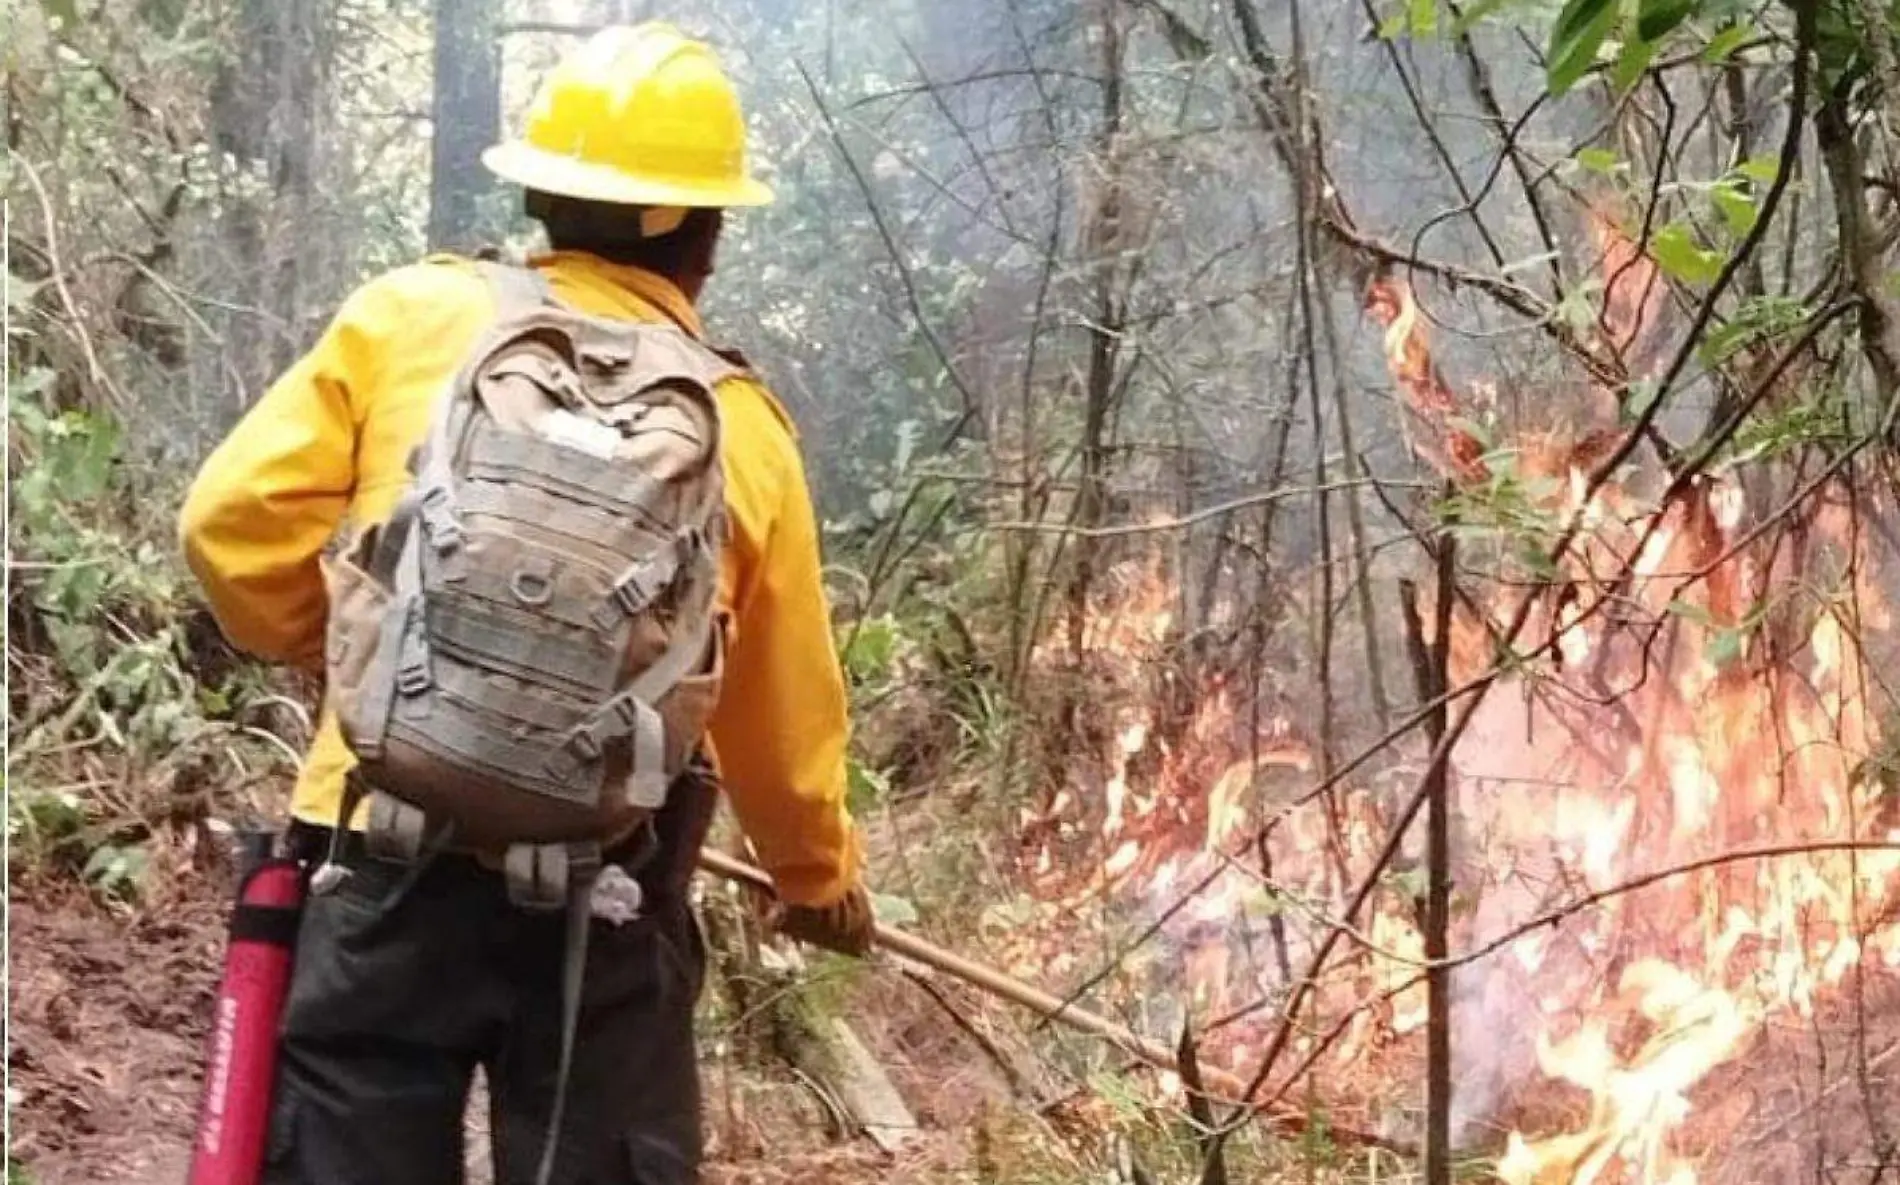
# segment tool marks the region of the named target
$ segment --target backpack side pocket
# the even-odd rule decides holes
[[[328,596],[325,654],[327,692],[346,740],[354,749],[362,740],[379,741],[380,737],[369,737],[362,715],[363,695],[373,678],[390,679],[393,672],[374,670],[380,636],[394,593],[366,569],[365,562],[372,553],[380,532],[372,528],[343,550],[322,560],[323,576]]]

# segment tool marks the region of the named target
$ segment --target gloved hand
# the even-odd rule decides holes
[[[775,929],[797,940],[848,956],[863,957],[872,948],[875,916],[868,893],[861,882],[854,882],[841,898],[825,906],[781,905],[777,911]]]

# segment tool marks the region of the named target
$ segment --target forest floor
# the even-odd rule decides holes
[[[47,881],[17,887],[11,898],[11,1157],[25,1168],[30,1185],[97,1185],[184,1180],[188,1166],[205,1037],[224,943],[225,891],[219,877],[186,872],[172,881],[161,907],[110,911],[75,883]],[[964,1137],[933,1127],[920,1113],[921,1131],[893,1156],[863,1140],[839,1141],[826,1132],[825,1112],[797,1081],[719,1058],[704,1066],[710,1160],[704,1179],[711,1185],[770,1185],[816,1179],[830,1182],[927,1181],[956,1173],[972,1154]],[[901,1080],[905,1063],[897,1028],[916,1026],[888,1015],[853,1015],[852,1023]],[[479,1097],[470,1108],[470,1181],[475,1185],[490,1181]],[[937,1064],[932,1072],[942,1076],[955,1067]]]
[[[143,906],[109,908],[70,878],[18,878],[10,898],[10,1157],[26,1170],[8,1185],[90,1185],[183,1181],[187,1169],[207,1022],[224,945],[225,876],[173,866]],[[903,1148],[888,1153],[863,1137],[842,1138],[811,1080],[748,1042],[725,1016],[712,1015],[701,1029],[709,1185],[785,1185],[814,1180],[849,1185],[945,1185],[987,1181],[1021,1185],[1109,1179],[1097,1157],[1115,1123],[1084,1100],[1073,1114],[1014,1098],[995,1057],[952,1023],[944,1009],[893,971],[873,968],[841,985],[824,983],[826,968],[812,967],[803,978],[821,985],[830,1014],[847,1020],[914,1114],[918,1125]],[[1712,1129],[1733,1134],[1700,1152],[1704,1185],[1811,1179],[1812,1165],[1839,1166],[1841,1181],[1874,1182],[1900,1158],[1892,1126],[1900,1101],[1900,977],[1875,971],[1858,1010],[1840,990],[1824,992],[1813,1015],[1772,1023],[1695,1091]],[[469,1185],[491,1185],[479,1096],[470,1108]],[[1007,1015],[984,1015],[981,1001],[962,999],[966,1022],[993,1037],[1007,1028]],[[707,1012],[719,1012],[717,971],[708,974]]]
[[[10,1156],[27,1166],[37,1185],[182,1181],[186,1174],[205,1033],[222,950],[221,903],[208,892],[174,901],[167,910],[120,917],[107,913],[76,885],[49,885],[10,895],[10,1112],[13,1117]]]

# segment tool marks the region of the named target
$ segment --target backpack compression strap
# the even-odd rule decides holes
[[[551,1185],[569,1093],[572,1065],[586,967],[592,894],[603,863],[599,843],[584,842],[571,844],[514,845],[508,849],[504,861],[510,896],[520,905],[542,909],[566,907],[561,985],[562,1001],[560,1049],[555,1090],[535,1181],[539,1185]]]

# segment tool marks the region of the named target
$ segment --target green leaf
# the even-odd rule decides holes
[[[1869,34],[1858,26],[1854,15],[1844,5],[1820,4],[1815,19],[1816,57],[1821,67],[1821,75],[1825,88],[1844,90],[1866,72],[1869,60],[1862,51]]]
[[[1386,878],[1387,885],[1395,892],[1409,898],[1424,898],[1429,887],[1429,871],[1421,866],[1389,872]]]
[[[1707,657],[1718,669],[1729,667],[1742,658],[1745,649],[1746,635],[1744,631],[1733,627],[1720,627],[1711,634],[1707,650]]]
[[[1697,348],[1698,357],[1705,366],[1714,366],[1725,362],[1743,347],[1751,342],[1756,335],[1755,328],[1739,321],[1732,321],[1727,324],[1711,329]]]
[[[13,796],[9,824],[10,834],[18,823],[33,828],[36,842],[49,844],[77,834],[85,825],[86,817],[79,799],[70,793],[60,792],[31,791]]]
[[[1639,38],[1632,38],[1626,41],[1618,55],[1610,76],[1611,85],[1619,94],[1628,92],[1639,82],[1658,51],[1657,43]]]
[[[1665,607],[1665,612],[1708,627],[1713,624],[1713,619],[1706,609],[1692,603],[1673,598]]]
[[[1262,921],[1283,915],[1288,911],[1289,903],[1280,891],[1270,886],[1262,886],[1242,893],[1240,903],[1243,915],[1251,920]]]
[[[1731,232],[1738,238],[1745,237],[1754,226],[1758,217],[1758,211],[1753,197],[1737,182],[1725,180],[1712,185],[1708,195]]]
[[[107,897],[129,898],[137,894],[146,872],[148,861],[147,853],[140,847],[123,847],[112,844],[104,844],[94,850],[87,860],[82,871],[82,877]]]
[[[1633,423],[1649,413],[1661,393],[1660,384],[1653,378],[1642,378],[1631,382],[1625,392],[1620,409],[1625,423]]]
[[[1391,41],[1406,37],[1422,40],[1436,38],[1438,31],[1439,18],[1437,0],[1403,0],[1401,7],[1386,18],[1379,25],[1378,34],[1381,39]]]
[[[883,802],[889,793],[889,779],[882,772],[862,764],[854,758],[847,758],[847,804],[853,812],[867,811]]]
[[[1763,296],[1752,298],[1740,305],[1726,323],[1711,329],[1698,348],[1698,354],[1705,365],[1714,366],[1725,362],[1743,347],[1790,332],[1805,322],[1811,311],[1805,303],[1796,298]]]
[[[1462,37],[1480,21],[1502,8],[1509,0],[1481,0],[1466,8],[1451,26],[1450,35],[1454,39]]]
[[[879,679],[889,674],[898,650],[901,632],[897,621],[888,614],[864,619],[851,628],[840,656],[841,663],[852,680],[859,683]]]
[[[1641,0],[1637,22],[1637,32],[1639,37],[1646,41],[1658,41],[1679,26],[1698,6],[1698,0]]]
[[[1757,31],[1751,24],[1736,24],[1723,29],[1710,39],[1701,54],[1704,62],[1717,63],[1727,60],[1743,44],[1753,39]]]
[[[1686,283],[1703,284],[1712,282],[1720,273],[1724,259],[1722,253],[1703,248],[1697,240],[1692,229],[1684,223],[1670,223],[1655,233],[1651,241],[1651,253],[1660,267],[1673,278]]]
[[[1774,411],[1770,414],[1754,417],[1738,431],[1720,465],[1725,470],[1764,459],[1773,459],[1806,447],[1839,431],[1840,421],[1834,409],[1823,402],[1804,402]]]
[[[1544,547],[1529,539],[1523,539],[1518,542],[1517,556],[1519,561],[1529,573],[1541,579],[1554,580],[1560,575],[1558,567]]]
[[[1613,25],[1617,7],[1613,0],[1567,0],[1554,25],[1548,53],[1547,86],[1551,94],[1560,96],[1568,91],[1595,63],[1598,50]]]
[[[1554,318],[1574,332],[1581,334],[1589,332],[1597,323],[1598,311],[1595,301],[1601,293],[1602,281],[1595,276],[1582,283],[1570,286],[1552,313]]]
[[[1575,155],[1575,159],[1580,166],[1592,172],[1602,174],[1610,174],[1616,171],[1620,163],[1619,157],[1613,150],[1595,147],[1579,150]]]
[[[1773,183],[1779,174],[1780,163],[1778,157],[1773,155],[1760,155],[1746,159],[1735,167],[1735,172],[1746,178],[1759,184],[1768,185]]]

